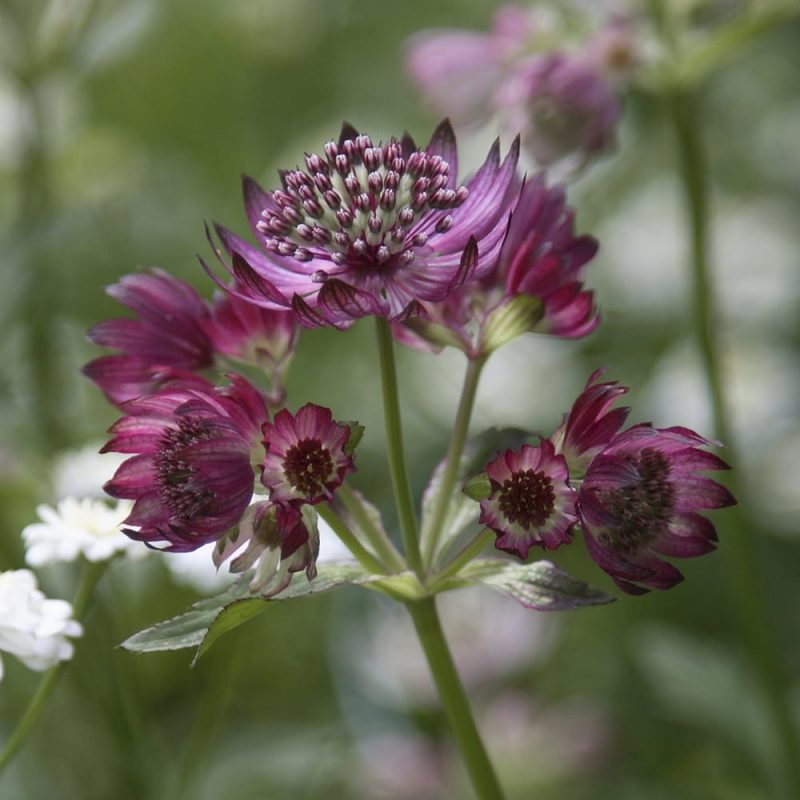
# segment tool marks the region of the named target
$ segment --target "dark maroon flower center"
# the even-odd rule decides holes
[[[675,496],[674,487],[669,480],[670,466],[667,457],[659,450],[645,448],[638,458],[631,457],[627,460],[639,471],[640,481],[633,485],[600,493],[600,499],[606,510],[615,520],[616,524],[600,536],[601,540],[620,552],[633,552],[653,542],[667,529],[673,513]]]
[[[511,477],[504,482],[500,490],[498,504],[501,511],[510,522],[518,524],[527,529],[539,528],[543,526],[552,514],[555,506],[555,495],[551,479],[543,472],[531,469],[513,473]]]
[[[287,450],[283,463],[283,467],[286,478],[293,488],[307,497],[314,497],[323,487],[325,482],[329,480],[334,469],[334,462],[328,449],[324,447],[319,439],[304,439]]]
[[[198,442],[208,440],[214,437],[214,432],[207,423],[202,420],[190,417],[181,417],[178,422],[179,427],[167,429],[161,437],[154,459],[159,495],[174,517],[186,522],[203,513],[214,499],[214,492],[204,486],[200,486],[193,480],[196,470],[184,457],[184,449]]]
[[[430,235],[447,231],[454,222],[449,211],[461,205],[468,195],[467,187],[450,188],[450,164],[439,155],[417,150],[410,153],[394,138],[384,145],[373,145],[369,136],[361,135],[340,144],[330,141],[325,146],[325,158],[315,154],[305,156],[306,170],[297,169],[282,173],[283,189],[269,193],[274,205],[262,211],[262,219],[257,226],[264,236],[267,249],[283,256],[291,256],[302,263],[321,258],[335,265],[382,271],[410,263],[414,258],[414,249],[425,246]],[[312,277],[323,283],[329,274],[326,270],[320,270]],[[426,217],[425,232],[419,230],[419,220]]]

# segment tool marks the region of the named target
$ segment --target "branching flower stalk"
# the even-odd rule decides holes
[[[163,650],[199,644],[198,655],[222,634],[272,603],[352,584],[380,591],[408,607],[466,769],[479,800],[501,800],[503,795],[438,619],[435,594],[472,584],[503,592],[533,610],[569,610],[613,599],[562,572],[549,561],[528,561],[529,552],[570,546],[579,530],[592,559],[628,595],[672,587],[684,577],[667,559],[699,556],[713,549],[717,532],[700,511],[735,503],[728,491],[702,473],[726,468],[702,436],[683,428],[657,429],[646,423],[623,429],[628,409],[610,407],[626,389],[593,374],[561,425],[547,438],[519,430],[490,431],[467,440],[481,369],[493,351],[528,331],[576,339],[593,331],[599,320],[592,293],[583,287],[583,270],[598,248],[593,237],[574,235],[574,212],[566,203],[565,188],[517,174],[517,142],[502,160],[497,142],[473,177],[459,186],[455,135],[445,120],[422,149],[407,135],[377,144],[345,123],[338,141],[326,142],[323,155],[306,154],[305,168],[281,173],[282,188],[268,192],[246,177],[244,202],[258,248],[219,225],[216,229],[222,248],[214,250],[231,280],[211,274],[224,293],[211,310],[192,288],[158,270],[124,279],[111,291],[140,316],[95,325],[91,338],[120,352],[95,359],[85,370],[122,413],[105,448],[129,456],[106,486],[108,494],[134,503],[122,529],[130,537],[169,551],[188,551],[214,541],[213,561],[242,576],[226,592],[126,640],[130,650]],[[374,316],[384,409],[385,446],[403,549],[399,553],[384,526],[381,512],[344,483],[355,467],[362,426],[334,420],[331,410],[308,402],[294,413],[282,406],[282,383],[301,325],[345,329],[364,316]],[[423,492],[420,521],[406,461],[394,349],[394,340],[422,351],[458,347],[469,363],[447,453]],[[219,370],[221,353],[267,370],[262,386],[227,372],[221,386],[208,378],[208,368]],[[321,517],[355,557],[351,562],[318,565]],[[506,557],[480,558],[491,541]],[[161,344],[165,320],[172,320],[165,348]]]

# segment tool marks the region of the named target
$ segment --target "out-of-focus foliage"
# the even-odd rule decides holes
[[[101,288],[140,266],[158,265],[212,292],[193,254],[207,252],[203,220],[245,229],[238,174],[246,172],[272,187],[278,166],[292,166],[336,132],[344,118],[380,138],[407,129],[423,141],[434,127],[401,70],[400,43],[415,30],[433,27],[486,27],[497,4],[484,0],[389,4],[358,0],[94,0],[8,0],[0,5],[0,321],[0,569],[23,567],[21,528],[33,520],[36,502],[54,502],[54,462],[59,451],[97,440],[115,415],[77,369],[97,353],[83,339],[88,325],[119,312]],[[190,672],[186,652],[137,656],[113,648],[136,630],[183,610],[199,593],[174,583],[160,558],[115,564],[100,586],[76,654],[28,745],[0,783],[4,798],[91,800],[185,796],[197,798],[438,798],[466,796],[467,789],[427,686],[421,658],[381,598],[355,590],[281,605],[232,632]],[[523,612],[495,595],[444,620],[510,798],[546,800],[764,799],[774,797],[776,769],[758,688],[744,658],[727,575],[725,514],[719,515],[720,552],[685,564],[687,579],[679,588],[553,619]],[[798,682],[800,645],[796,632],[800,561],[796,464],[800,443],[799,315],[800,103],[796,58],[800,26],[786,22],[737,47],[702,89],[702,116],[713,179],[713,260],[728,381],[746,496],[740,498],[757,530],[758,564],[785,666]],[[586,282],[597,289],[604,324],[583,344],[522,336],[492,357],[478,397],[475,428],[501,424],[551,430],[595,366],[608,365],[614,378],[630,386],[637,418],[709,431],[711,414],[691,330],[689,288],[672,136],[655,97],[634,92],[627,97],[618,150],[569,191],[580,227],[602,243]],[[306,331],[289,378],[288,405],[294,409],[309,401],[331,406],[336,417],[366,423],[356,482],[375,504],[389,506],[375,358],[368,323],[346,332]],[[443,452],[463,370],[458,353],[424,356],[402,350],[399,358],[412,483],[419,493]],[[0,693],[0,742],[9,734],[39,678],[8,659]],[[557,552],[557,564],[602,589],[611,587],[578,548]],[[69,597],[77,578],[69,564],[39,572],[48,596]],[[682,3],[701,22],[747,3]],[[462,169],[474,168],[489,142],[466,133]],[[470,629],[484,607],[491,610],[481,636]]]

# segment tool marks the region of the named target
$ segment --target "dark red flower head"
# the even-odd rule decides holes
[[[563,458],[556,455],[550,442],[546,440],[538,447],[524,446],[519,452],[505,451],[487,465],[486,471],[491,487],[490,497],[480,501],[480,520],[497,534],[496,547],[525,559],[531,546],[538,545],[546,549],[554,549],[570,541],[570,530],[577,520],[575,492],[567,484],[568,472]]]
[[[441,303],[429,306],[427,315],[413,318],[393,328],[397,339],[419,350],[449,344],[460,348],[471,357],[486,355],[502,343],[525,332],[540,332],[570,338],[581,337],[593,332],[599,321],[592,292],[585,290],[582,281],[584,268],[597,252],[597,242],[588,235],[576,236],[574,232],[574,211],[566,205],[565,189],[559,185],[547,187],[544,176],[540,174],[527,181],[518,198],[502,246],[490,268],[483,276],[456,289]]]
[[[92,361],[84,367],[84,372],[106,395],[112,403],[117,404],[157,390],[167,384],[174,386],[175,382],[194,383],[192,371],[207,368],[213,363],[213,346],[205,327],[209,312],[204,302],[190,285],[158,269],[126,276],[106,290],[110,295],[137,314],[138,318],[117,318],[97,324],[88,331],[88,338],[96,344],[119,350],[118,354],[103,356]]]
[[[346,474],[355,470],[353,457],[348,447],[351,431],[350,426],[335,422],[329,409],[309,403],[302,407],[295,416],[285,409],[277,413],[273,422],[265,425],[263,429],[266,454],[262,466],[261,482],[270,492],[271,502],[296,505],[313,504],[330,500],[336,487],[341,484]]]
[[[124,522],[131,527],[123,529],[130,537],[148,543],[167,543],[166,550],[188,551],[214,540],[239,522],[252,496],[254,481],[253,450],[260,450],[260,429],[267,419],[266,408],[260,394],[243,378],[234,376],[232,386],[215,390],[167,390],[126,403],[123,408],[127,414],[111,427],[112,438],[102,450],[136,454],[121,465],[114,476],[104,487],[110,496],[135,500],[132,512]]]
[[[265,596],[274,596],[288,586],[295,572],[305,571],[308,581],[317,575],[316,562],[319,552],[319,536],[314,512],[308,513],[309,508],[299,510],[293,506],[266,502],[251,504],[245,512],[239,525],[218,541],[213,556],[214,563],[219,567],[223,562],[235,555],[230,564],[230,571],[234,573],[244,572],[256,565],[249,589]]]
[[[615,436],[609,445],[589,465],[579,495],[579,510],[585,541],[591,557],[626,593],[641,594],[650,588],[669,589],[683,579],[682,573],[662,558],[666,556],[686,558],[701,555],[714,549],[717,536],[713,524],[696,511],[730,506],[736,502],[726,488],[700,473],[728,468],[727,464],[715,455],[703,449],[713,443],[685,428],[655,429],[644,423]]]

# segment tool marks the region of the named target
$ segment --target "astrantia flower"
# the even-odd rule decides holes
[[[570,530],[577,520],[575,493],[567,483],[568,473],[564,458],[556,455],[550,442],[545,439],[539,447],[525,446],[518,452],[505,451],[487,465],[486,471],[491,487],[491,495],[480,502],[480,521],[497,534],[496,547],[525,559],[531,546],[538,545],[546,549],[554,549],[570,540]]]
[[[627,387],[621,386],[616,382],[598,383],[599,378],[605,373],[605,369],[598,369],[590,377],[583,392],[579,395],[563,423],[551,437],[557,452],[564,456],[573,478],[582,476],[590,462],[607,447],[624,423],[630,410],[627,406],[609,410],[617,398],[628,391]]]
[[[255,566],[255,572],[249,588],[266,596],[271,596],[278,593],[288,586],[294,573],[304,571],[308,580],[312,580],[317,574],[316,561],[319,554],[319,537],[314,514],[307,509],[299,510],[293,506],[259,501],[248,508],[237,528],[219,540],[213,554],[214,563],[218,566],[238,553],[230,564],[230,571],[236,573],[244,572]]]
[[[429,30],[414,34],[406,44],[406,71],[422,90],[425,101],[437,113],[451,117],[456,125],[467,125],[482,121],[491,113],[491,99],[498,85],[502,83],[509,65],[522,51],[527,42],[534,39],[543,17],[531,9],[513,5],[507,5],[496,11],[492,27],[488,33],[454,29]]]
[[[270,404],[280,406],[283,401],[283,378],[298,342],[299,328],[295,315],[292,311],[267,309],[245,301],[230,293],[220,293],[214,300],[205,328],[211,340],[214,351],[239,361],[260,367],[272,382]]]
[[[483,122],[493,116],[502,127],[515,134],[522,132],[522,142],[540,165],[548,166],[561,162],[575,169],[612,144],[621,108],[615,89],[628,82],[638,62],[633,24],[626,18],[615,17],[588,32],[574,14],[558,9],[527,8],[510,5],[499,9],[491,31],[485,34],[462,30],[429,30],[415,34],[409,41],[406,68],[430,106],[464,125]]]
[[[592,292],[584,290],[581,280],[584,267],[597,252],[597,242],[590,236],[574,235],[574,210],[566,205],[565,191],[562,186],[547,187],[544,176],[540,174],[528,181],[522,190],[497,259],[484,276],[453,291],[444,302],[430,306],[426,316],[411,319],[403,326],[394,326],[395,335],[401,341],[419,349],[431,345],[450,344],[461,348],[470,357],[480,357],[521,332],[532,331],[572,338],[584,336],[593,331],[599,322]]]
[[[714,549],[717,536],[713,524],[696,511],[730,506],[736,502],[727,489],[700,473],[728,468],[724,461],[703,449],[712,443],[686,428],[655,429],[643,423],[619,434],[589,466],[579,494],[579,510],[585,541],[591,557],[626,593],[641,594],[650,588],[669,589],[684,578],[675,567],[663,560],[663,556],[684,557],[699,556]]]
[[[22,534],[26,549],[25,561],[35,567],[60,561],[74,561],[81,555],[91,562],[105,561],[120,552],[134,556],[146,554],[146,549],[122,533],[120,526],[131,511],[133,504],[129,501],[119,501],[112,508],[104,502],[90,498],[67,497],[59,501],[56,508],[46,505],[39,505],[36,510],[41,522],[30,524],[23,529]]]
[[[138,319],[118,318],[99,323],[89,330],[87,337],[96,344],[122,351],[118,354],[99,357],[87,364],[83,371],[106,395],[111,402],[117,404],[156,390],[172,378],[191,379],[187,373],[209,367],[213,361],[213,347],[204,325],[209,312],[204,302],[191,286],[157,268],[144,273],[128,275],[107,289],[108,294],[138,314]]]
[[[380,145],[345,124],[339,142],[328,141],[322,155],[306,155],[305,168],[281,172],[282,188],[268,193],[247,177],[243,186],[250,225],[263,250],[256,248],[219,225],[216,229],[233,262],[228,268],[240,286],[226,289],[265,308],[293,307],[305,325],[346,327],[359,317],[376,314],[396,321],[418,312],[421,301],[441,301],[457,286],[484,273],[496,259],[516,192],[516,166],[518,151],[516,143],[501,164],[496,142],[481,169],[461,187],[457,182],[456,140],[448,122],[440,124],[427,147],[419,150],[408,134]]]
[[[540,165],[548,166],[572,156],[578,167],[590,157],[610,148],[614,141],[616,128],[621,112],[621,106],[613,87],[591,62],[578,56],[555,53],[550,55],[533,57],[519,65],[497,93],[497,102],[508,129],[522,132],[522,141]]]
[[[351,435],[351,427],[335,422],[329,409],[309,403],[302,407],[295,416],[285,409],[277,413],[272,423],[267,423],[263,429],[266,454],[262,467],[261,483],[268,489],[270,502],[296,505],[320,503],[331,499],[334,491],[342,482],[346,474],[355,470],[351,449],[348,445]]]
[[[67,639],[82,636],[82,626],[72,618],[72,606],[68,601],[47,599],[38,588],[35,575],[27,569],[0,572],[0,650],[14,655],[31,670],[43,671],[62,661],[71,660],[74,650],[73,645]],[[0,680],[3,673],[3,666],[0,660]]]
[[[111,427],[113,437],[103,449],[136,454],[122,465],[104,488],[110,496],[136,500],[132,512],[125,520],[127,536],[149,543],[168,543],[167,550],[186,551],[212,541],[238,523],[252,496],[254,463],[260,460],[260,431],[268,416],[262,396],[244,378],[234,377],[231,387],[207,391],[165,391],[127,403],[124,407],[127,415]]]

